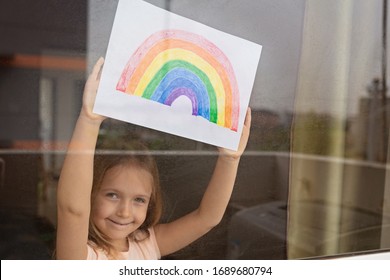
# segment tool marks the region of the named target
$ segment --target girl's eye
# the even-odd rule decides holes
[[[118,195],[115,193],[108,193],[105,195],[109,198],[114,199],[118,199]]]
[[[146,199],[145,199],[141,197],[137,198],[134,200],[138,203],[143,203],[141,204],[146,203]]]

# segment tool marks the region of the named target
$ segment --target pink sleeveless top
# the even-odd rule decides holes
[[[156,260],[161,258],[161,256],[157,243],[155,235],[153,228],[149,228],[150,236],[147,238],[143,239],[139,241],[128,239],[129,243],[129,250],[126,252],[121,252],[118,259],[129,260]],[[88,253],[87,260],[109,260],[108,256],[105,251],[98,247],[92,246],[88,243]]]

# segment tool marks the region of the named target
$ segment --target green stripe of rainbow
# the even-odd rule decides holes
[[[216,123],[221,126],[237,131],[239,112],[239,93],[237,84],[233,69],[226,55],[217,47],[212,43],[203,37],[189,32],[178,30],[163,30],[152,35],[143,42],[131,57],[126,66],[117,85],[117,90],[136,95],[149,99],[158,100],[153,95],[159,84],[167,73],[176,67],[182,67],[195,74],[203,83],[207,91],[209,99],[208,107],[211,116],[205,117],[210,121]],[[205,106],[204,102],[196,106]],[[177,65],[181,61],[180,66]]]

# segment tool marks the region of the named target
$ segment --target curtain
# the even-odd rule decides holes
[[[386,165],[383,155],[383,113],[386,107],[382,107],[381,93],[382,25],[382,1],[346,0],[307,0],[306,5],[298,83],[295,99],[294,117],[291,135],[291,150],[287,238],[288,258],[292,259],[326,255],[332,255],[362,250],[378,249],[388,245],[389,233],[385,231],[386,216],[389,211],[388,201],[389,191],[387,186]]]

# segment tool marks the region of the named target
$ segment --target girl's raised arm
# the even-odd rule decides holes
[[[104,58],[100,58],[94,67],[93,70],[86,83],[83,96],[83,105],[70,142],[61,173],[58,186],[57,199],[57,228],[56,255],[57,259],[85,259],[87,256],[87,248],[91,193],[93,178],[93,161],[95,148],[98,135],[99,129],[104,117],[94,114],[92,110],[96,94],[100,79],[100,72],[104,62]]]
[[[186,246],[206,233],[220,222],[223,217],[232,193],[237,173],[238,166],[240,158],[246,147],[250,132],[251,118],[251,113],[250,108],[248,108],[238,151],[233,151],[225,149],[219,149],[219,156],[211,179],[201,201],[199,208],[183,217],[170,223],[157,225],[155,229],[157,242],[162,256],[172,253]]]

